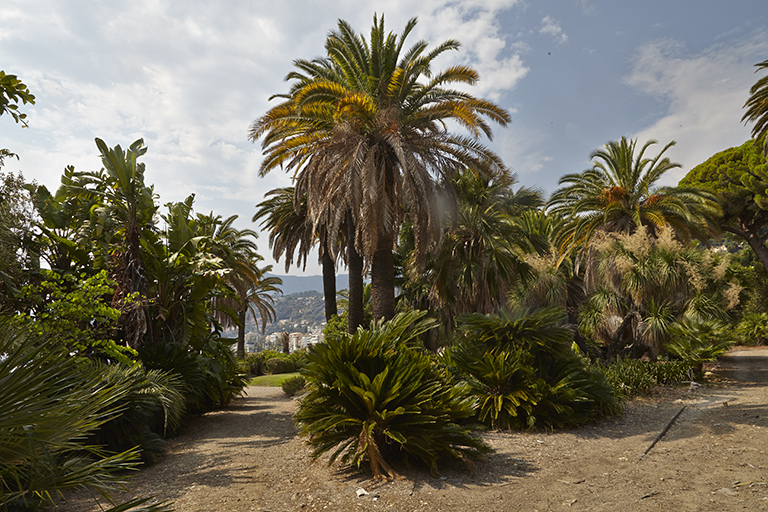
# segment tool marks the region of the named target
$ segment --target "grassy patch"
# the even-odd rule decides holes
[[[271,375],[266,375],[255,377],[248,382],[248,385],[255,386],[263,386],[278,387],[282,386],[284,381],[290,378],[295,377],[300,375],[297,371],[292,373],[277,374]]]

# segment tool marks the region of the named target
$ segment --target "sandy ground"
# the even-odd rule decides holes
[[[571,431],[523,433],[489,432],[483,435],[495,451],[471,471],[461,467],[442,468],[442,477],[435,478],[419,467],[402,471],[402,478],[389,482],[373,481],[369,475],[327,465],[322,459],[312,463],[307,445],[298,436],[291,416],[297,404],[278,388],[247,388],[247,396],[226,410],[211,413],[193,421],[182,435],[170,441],[168,455],[131,479],[131,491],[119,497],[156,495],[159,500],[173,500],[176,511],[353,511],[378,510],[405,511],[645,511],[768,511],[768,348],[734,350],[715,367],[718,383],[688,392],[685,388],[661,390],[654,398],[630,401],[622,418]],[[59,512],[93,512],[101,510],[91,497],[73,493],[65,503],[50,509]],[[643,452],[682,407],[686,408],[663,439],[640,461]]]

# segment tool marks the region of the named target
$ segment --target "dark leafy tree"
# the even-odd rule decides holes
[[[261,220],[261,227],[269,230],[269,242],[275,260],[279,261],[281,257],[285,257],[285,270],[288,271],[295,257],[297,266],[306,268],[307,257],[316,239],[314,227],[307,215],[306,195],[299,199],[297,208],[293,187],[274,189],[265,194],[266,199],[257,205],[258,210],[251,221],[255,222]],[[325,226],[319,226],[319,248],[322,268],[326,321],[337,314],[336,293],[336,270],[335,261],[328,238],[328,231]],[[362,280],[362,274],[356,278]]]
[[[118,285],[112,302],[123,312],[121,324],[125,340],[130,347],[138,347],[147,333],[147,318],[146,301],[148,290],[148,280],[142,256],[142,239],[155,238],[154,216],[157,210],[153,187],[147,186],[144,181],[145,165],[137,160],[147,152],[142,139],[136,141],[125,151],[120,145],[110,148],[98,137],[96,143],[101,155],[103,169],[97,172],[81,172],[76,175],[78,179],[70,188],[70,192],[87,200],[98,201],[98,205],[92,208],[94,228],[94,235],[102,240],[108,255],[112,278]]]
[[[766,229],[768,225],[768,166],[766,159],[754,141],[748,141],[738,147],[733,147],[715,154],[706,161],[692,169],[681,181],[682,185],[700,187],[718,196],[722,207],[722,217],[720,223],[723,230],[746,240],[765,270],[768,271],[768,250],[766,243],[768,236]]]

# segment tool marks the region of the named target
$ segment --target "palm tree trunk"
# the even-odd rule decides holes
[[[245,351],[244,347],[245,341],[245,330],[246,314],[246,310],[238,311],[238,332],[236,352],[236,356],[241,359],[245,357]]]
[[[394,275],[393,242],[391,237],[380,237],[378,243],[376,252],[374,253],[371,268],[371,281],[373,316],[374,320],[378,320],[382,319],[389,320],[393,318],[395,313],[395,301],[394,292],[395,286]]]
[[[349,274],[348,295],[348,332],[352,335],[363,322],[363,260],[355,248],[355,226],[351,211],[347,211],[348,240],[348,268]]]
[[[337,315],[336,288],[336,278],[334,262],[327,249],[327,241],[323,240],[322,268],[323,284],[325,311],[325,316],[327,322],[334,316]]]

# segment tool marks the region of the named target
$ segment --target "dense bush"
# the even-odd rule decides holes
[[[532,312],[510,313],[504,310],[497,315],[462,315],[460,320],[464,335],[463,339],[445,353],[445,361],[456,368],[461,378],[467,382],[472,396],[477,398],[476,415],[481,422],[493,428],[552,428],[582,424],[605,415],[619,414],[620,409],[616,396],[602,373],[586,367],[584,362],[571,350],[572,331],[557,325],[564,315],[558,308],[544,308]]]
[[[240,395],[246,384],[246,376],[234,355],[230,344],[212,333],[198,351],[183,343],[160,343],[153,345],[143,345],[139,351],[141,358],[147,368],[157,370],[176,373],[183,382],[187,411],[193,414],[200,414],[221,406],[229,404],[235,397]]]
[[[0,511],[9,512],[37,510],[51,503],[52,496],[66,489],[85,488],[103,495],[114,504],[110,494],[125,483],[124,471],[139,464],[139,451],[134,448],[114,455],[85,442],[86,437],[106,422],[115,419],[120,412],[120,404],[129,396],[134,385],[133,379],[114,376],[107,367],[93,364],[79,358],[68,357],[67,349],[52,340],[32,337],[0,322]],[[108,512],[166,511],[168,507],[161,504],[136,509],[144,500],[133,501],[111,508]]]
[[[302,368],[306,363],[307,350],[303,349],[287,354],[273,350],[268,350],[246,354],[245,360],[246,370],[252,376],[258,376],[268,374],[290,373]],[[285,362],[283,363],[277,361],[269,363],[268,362],[275,359],[281,360]],[[285,368],[293,368],[287,370]]]
[[[366,462],[376,477],[395,475],[390,463],[396,458],[421,460],[436,474],[438,461],[443,457],[464,459],[490,450],[467,426],[458,423],[473,415],[473,401],[462,387],[454,385],[446,371],[438,367],[419,345],[418,336],[435,326],[433,322],[422,320],[423,312],[399,313],[391,322],[377,323],[367,330],[359,329],[353,336],[342,336],[311,347],[308,356],[308,363],[302,373],[310,384],[310,390],[301,401],[295,417],[303,433],[314,446],[313,458],[332,450],[330,460],[332,464],[338,457],[359,467]]]
[[[768,344],[768,313],[752,313],[744,316],[737,326],[735,332],[739,342],[744,345],[751,346]]]
[[[655,386],[677,384],[689,379],[688,375],[689,365],[682,361],[674,360],[643,361],[635,359],[625,359],[615,361],[604,367],[597,364],[591,365],[595,369],[603,371],[609,382],[617,392],[624,396],[630,396],[650,393]]]
[[[685,319],[673,324],[670,328],[672,339],[665,348],[672,355],[679,358],[692,368],[696,379],[703,379],[703,362],[713,361],[728,350],[734,343],[729,329],[722,323],[712,320]]]
[[[264,374],[278,374],[291,373],[296,371],[296,366],[294,362],[287,358],[279,357],[273,357],[273,358],[266,360],[264,364]]]
[[[153,456],[163,451],[165,447],[163,438],[175,432],[181,425],[185,412],[185,400],[182,380],[177,374],[145,369],[140,366],[127,367],[120,365],[102,365],[104,385],[113,385],[120,382],[130,382],[127,394],[115,403],[121,414],[106,423],[89,438],[89,443],[101,446],[109,450],[119,452],[135,447],[139,448],[144,461],[151,461]]]
[[[300,376],[296,376],[285,380],[282,384],[282,390],[287,396],[292,397],[296,395],[300,391],[304,389],[305,385],[305,379]]]

